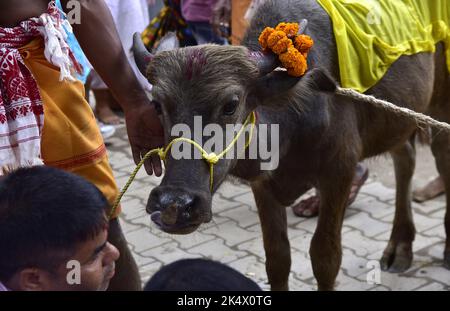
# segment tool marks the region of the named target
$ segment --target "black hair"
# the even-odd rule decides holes
[[[261,291],[261,289],[256,283],[237,271],[221,263],[205,259],[184,259],[172,263],[160,269],[145,285],[144,291]]]
[[[102,193],[93,185],[82,178],[67,172],[44,166],[16,170],[0,182],[0,281],[6,282],[17,272],[25,268],[41,268],[51,272],[58,267],[74,253],[78,244],[93,238],[108,226],[106,214],[108,203]]]

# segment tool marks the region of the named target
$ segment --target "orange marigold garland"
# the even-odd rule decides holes
[[[283,23],[278,24],[275,30],[279,31],[283,31],[287,36],[289,38],[295,38],[299,30],[299,24],[297,23],[285,23],[281,22]]]
[[[292,47],[285,53],[278,56],[284,68],[286,68],[289,75],[296,77],[300,77],[304,75],[307,69],[307,64],[306,59],[296,48]]]
[[[266,27],[263,31],[259,37],[259,42],[263,49],[267,49],[268,48],[267,44],[268,38],[275,30],[275,29],[270,27]]]
[[[301,34],[297,36],[294,41],[294,45],[297,50],[304,55],[307,54],[312,47],[314,43],[310,36],[305,35]]]
[[[288,48],[293,46],[292,40],[289,39],[284,32],[280,31],[274,31],[268,38],[268,46],[272,51],[278,55],[287,52]]]
[[[264,50],[270,50],[278,55],[283,67],[287,69],[289,75],[297,77],[303,76],[307,69],[307,63],[306,59],[308,54],[314,43],[314,42],[309,36],[302,34],[297,34],[299,30],[299,26],[298,23],[279,23],[276,28],[266,27],[259,37],[259,43]]]

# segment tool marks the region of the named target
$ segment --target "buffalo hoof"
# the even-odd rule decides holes
[[[277,284],[271,285],[271,291],[289,291],[289,287],[287,283],[282,283],[284,284]]]
[[[322,285],[324,284],[320,285],[319,283],[318,287],[318,291],[334,291],[334,285]]]
[[[382,270],[392,273],[400,273],[404,272],[410,268],[412,263],[413,256],[412,249],[412,242],[398,242],[390,241],[384,252],[380,262]]]

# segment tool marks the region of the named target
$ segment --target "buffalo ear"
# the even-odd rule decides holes
[[[335,81],[330,76],[327,71],[321,68],[314,68],[301,77],[293,77],[288,75],[286,71],[282,71],[276,70],[258,79],[253,86],[253,93],[263,101],[272,99],[273,100],[278,97],[283,96],[289,96],[290,93],[297,90],[301,93],[315,91],[333,93],[336,91],[337,85]]]
[[[180,47],[180,43],[178,38],[175,32],[169,32],[161,39],[156,48],[155,54],[156,53],[174,50],[174,49],[178,49]]]

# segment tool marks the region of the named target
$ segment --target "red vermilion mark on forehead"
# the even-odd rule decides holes
[[[194,49],[190,52],[187,54],[188,59],[186,71],[186,76],[188,80],[192,80],[192,78],[196,75],[200,75],[204,67],[207,63],[207,59],[202,50],[198,49]]]

